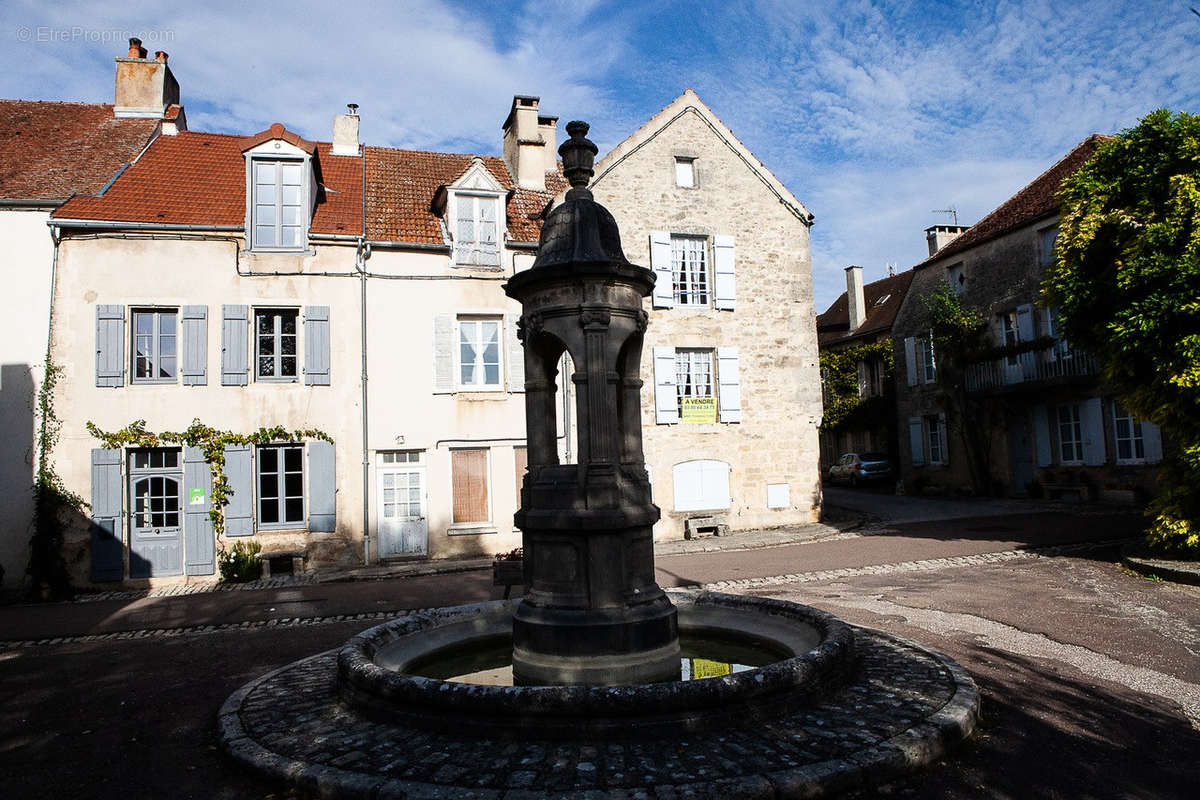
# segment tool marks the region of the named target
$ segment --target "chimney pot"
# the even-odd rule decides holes
[[[157,61],[165,63],[168,59],[168,52],[160,50],[155,52],[155,58]]]
[[[142,41],[135,37],[129,39],[129,43],[128,58],[142,58],[145,51],[141,48]]]
[[[849,331],[852,333],[856,330],[865,322],[866,312],[864,289],[861,266],[852,265],[846,268]]]

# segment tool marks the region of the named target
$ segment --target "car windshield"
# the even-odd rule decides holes
[[[888,460],[886,455],[881,453],[864,453],[859,456],[861,462],[885,462]]]

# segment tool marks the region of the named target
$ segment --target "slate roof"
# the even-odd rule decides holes
[[[1093,134],[1072,149],[1069,153],[1002,204],[937,252],[913,268],[920,269],[959,254],[972,247],[996,238],[1014,229],[1056,212],[1059,206],[1057,195],[1063,181],[1085,164],[1099,145],[1111,137]]]
[[[311,233],[358,236],[363,232],[363,165],[366,161],[366,234],[370,240],[425,244],[445,244],[441,223],[431,204],[438,188],[461,177],[476,156],[365,146],[363,156],[332,156],[329,142],[308,142],[277,124],[251,137],[192,132],[161,137],[99,197],[76,197],[54,213],[55,218],[188,225],[205,225],[241,228],[245,218],[245,163],[242,151],[271,138],[279,137],[315,153],[321,189],[310,228]],[[539,192],[517,188],[501,158],[481,156],[486,168],[508,192],[507,223],[511,240],[537,243],[544,207],[568,185],[559,173],[547,173],[547,191]]]
[[[864,297],[867,313],[863,324],[854,332],[849,331],[849,314],[847,293],[843,292],[826,311],[816,317],[819,347],[851,341],[873,334],[890,331],[912,279],[914,271],[908,270],[864,285]]]
[[[60,201],[74,194],[92,194],[100,190],[124,164],[136,158],[154,134],[159,121],[152,119],[116,119],[112,104],[11,100],[0,100],[0,198]]]

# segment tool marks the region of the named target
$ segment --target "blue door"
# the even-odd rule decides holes
[[[183,574],[182,543],[182,472],[179,449],[156,448],[133,451],[130,456],[130,578],[141,578],[179,575]]]

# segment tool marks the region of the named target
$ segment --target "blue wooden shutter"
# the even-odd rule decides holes
[[[656,420],[656,424],[673,424],[679,422],[679,403],[676,384],[676,364],[674,348],[657,346],[653,348]]]
[[[1141,422],[1141,429],[1143,438],[1144,456],[1146,462],[1151,464],[1160,462],[1162,459],[1162,451],[1161,430],[1156,424],[1148,422]]]
[[[672,267],[671,260],[671,243],[669,231],[651,231],[650,236],[650,255],[651,267],[656,277],[656,282],[653,290],[652,303],[653,308],[671,308],[675,305]]]
[[[224,514],[225,520],[225,535],[230,536],[244,536],[253,534],[253,474],[250,445],[227,445],[225,449],[225,472],[231,491]]]
[[[310,532],[333,532],[336,527],[336,481],[334,444],[326,441],[313,441],[308,443],[309,495],[308,499]]]
[[[207,305],[186,305],[181,308],[182,344],[182,381],[184,385],[205,385],[207,381],[206,376],[207,348]]]
[[[304,310],[305,338],[305,385],[330,385],[330,327],[328,306],[307,306]]]
[[[433,319],[433,341],[434,379],[433,394],[453,393],[456,384],[454,371],[455,365],[454,353],[455,343],[455,314],[436,314]]]
[[[96,305],[96,387],[119,387],[123,386],[124,366],[124,307],[120,305]]]
[[[506,315],[504,319],[505,330],[508,383],[508,391],[513,392],[525,392],[525,377],[524,352],[521,341],[517,335],[517,323],[520,315]]]
[[[222,305],[222,385],[248,385],[248,353],[249,309],[248,305]]]
[[[917,352],[915,337],[906,337],[904,340],[905,362],[906,366],[907,385],[911,387],[916,385],[918,381]]]
[[[186,558],[185,571],[187,575],[210,575],[214,573],[214,533],[210,515],[212,478],[210,468],[201,449],[196,447],[184,447],[185,554]]]
[[[92,449],[91,454],[91,508],[92,514],[90,528],[91,550],[91,580],[95,582],[118,581],[123,578],[123,549],[121,449]]]
[[[924,465],[925,461],[924,454],[924,426],[920,417],[911,417],[908,424],[909,428],[910,450],[911,461],[914,466],[919,466]]]
[[[743,420],[740,399],[739,354],[737,347],[718,347],[716,352],[718,364],[717,369],[719,396],[718,400],[720,421],[724,423],[739,423]]]
[[[734,237],[727,235],[716,235],[713,240],[714,260],[714,304],[716,309],[734,310],[736,299],[735,266],[735,254]]]
[[[1082,420],[1084,465],[1097,466],[1105,463],[1106,458],[1101,401],[1100,397],[1092,397],[1082,404]]]
[[[1050,437],[1050,428],[1047,407],[1039,405],[1034,407],[1033,412],[1037,466],[1042,467],[1050,466],[1052,462],[1052,445]]]

